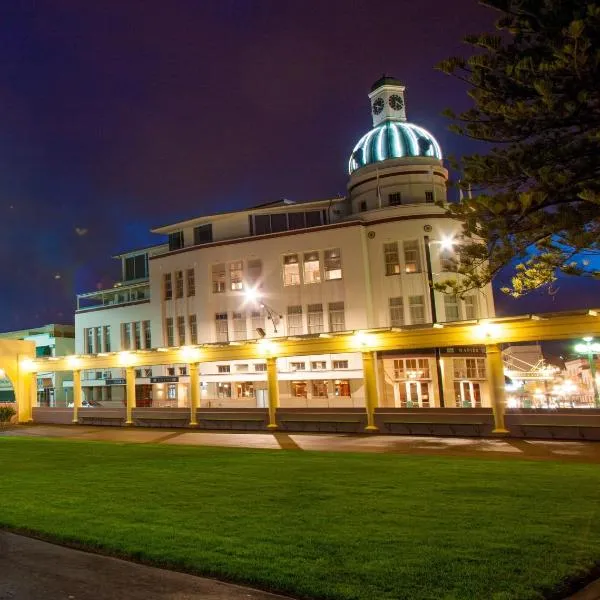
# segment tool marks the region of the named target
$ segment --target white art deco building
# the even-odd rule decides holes
[[[459,243],[460,224],[447,217],[439,204],[446,201],[447,174],[439,144],[427,130],[407,121],[404,88],[395,78],[383,77],[374,84],[369,95],[373,126],[350,151],[347,196],[299,203],[283,200],[233,212],[208,215],[155,228],[152,232],[168,237],[168,243],[120,255],[123,267],[123,280],[113,288],[80,295],[75,320],[77,354],[212,343],[230,343],[265,336],[326,336],[328,332],[386,328],[409,328],[434,323],[485,318],[494,315],[492,289],[487,288],[461,299],[432,291],[431,282],[454,276],[453,244]],[[377,356],[380,406],[488,406],[484,348],[475,347],[405,352],[401,349]],[[281,407],[361,407],[364,403],[361,354],[339,354],[277,360]],[[259,360],[201,364],[201,407],[266,407],[266,365]],[[188,406],[189,380],[184,364],[137,371],[137,406]],[[124,402],[124,374],[115,371],[86,373],[83,384],[87,398],[108,404]]]

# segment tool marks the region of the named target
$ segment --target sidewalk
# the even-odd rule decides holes
[[[21,600],[183,600],[286,600],[284,597],[218,581],[151,567],[64,547],[34,539],[0,531],[0,599]]]
[[[1,436],[47,437],[129,443],[156,443],[172,445],[187,445],[250,448],[277,450],[309,451],[358,452],[434,455],[539,460],[555,460],[600,463],[600,442],[580,441],[529,440],[505,438],[476,438],[401,436],[338,434],[289,433],[198,431],[184,429],[107,427],[70,425],[29,425],[12,428],[0,433]]]

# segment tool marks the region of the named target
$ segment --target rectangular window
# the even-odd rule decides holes
[[[218,373],[230,373],[231,369],[230,365],[217,365]]]
[[[95,338],[95,342],[94,353],[98,353],[102,351],[102,331],[101,327],[96,327],[95,329],[94,327]]]
[[[140,369],[135,369],[135,374],[136,378],[141,378],[142,376],[142,370]]]
[[[212,266],[212,287],[213,293],[224,293],[226,288],[226,275],[225,264],[218,264]]]
[[[215,316],[216,338],[216,342],[225,342],[229,341],[228,328],[228,317],[227,313],[217,313]]]
[[[323,308],[322,304],[308,304],[308,333],[320,333],[324,331],[323,322]]]
[[[409,304],[409,309],[411,324],[420,324],[425,323],[425,315],[424,296],[421,295],[417,296],[408,296]]]
[[[199,245],[209,243],[213,241],[212,224],[204,224],[194,228],[194,244]]]
[[[388,202],[389,206],[397,206],[402,204],[401,193],[402,192],[396,192],[388,195]]]
[[[287,230],[287,216],[286,212],[281,214],[271,214],[271,233],[283,232]]]
[[[303,362],[290,362],[289,365],[291,371],[302,371],[306,370],[306,363],[302,361]]]
[[[344,302],[335,302],[333,303],[329,303],[328,307],[329,309],[329,330],[333,332],[346,331],[345,318],[345,311]]]
[[[320,283],[321,279],[320,269],[319,252],[304,253],[304,284]]]
[[[328,397],[328,382],[324,380],[313,380],[312,383],[312,396],[315,397],[325,398]]]
[[[308,386],[306,381],[290,381],[290,396],[298,398],[307,398]]]
[[[169,317],[165,320],[166,327],[165,328],[166,332],[167,346],[171,347],[175,345],[174,340],[174,327],[173,318]]]
[[[341,253],[340,248],[334,248],[336,249],[325,250],[324,255],[324,268],[325,280],[334,280],[342,278]]]
[[[254,370],[257,372],[266,372],[267,368],[267,367],[266,363],[258,363],[254,365]]]
[[[182,376],[187,376],[187,366],[181,366],[183,367],[179,367],[179,375]]]
[[[361,201],[360,203],[359,210],[360,212],[364,212],[367,211],[368,207],[367,202],[365,201]]]
[[[405,241],[403,244],[405,268],[405,273],[417,273],[421,272],[421,267],[420,262],[418,242],[415,240],[411,241]]]
[[[247,335],[246,314],[242,312],[232,312],[233,328],[233,340],[242,340],[247,339]]]
[[[128,281],[137,279],[148,278],[148,269],[147,267],[148,263],[146,254],[142,254],[135,256],[126,258],[124,262],[125,266],[125,275],[124,279]]]
[[[163,277],[164,297],[165,300],[170,300],[173,294],[172,285],[172,277],[171,273],[165,273]]]
[[[394,367],[394,378],[397,380],[414,380],[431,379],[430,372],[429,359],[425,358],[420,358],[418,359],[398,359],[393,361]]]
[[[173,383],[169,383],[168,385],[167,383],[167,398],[170,400],[176,400],[177,398],[177,384]]]
[[[470,379],[485,379],[486,377],[485,358],[472,358],[468,359],[453,359],[454,369],[454,379],[459,379],[463,380]]]
[[[194,314],[189,316],[190,341],[191,344],[198,344],[198,339],[197,320],[197,316]]]
[[[467,320],[474,320],[478,318],[478,314],[477,297],[474,295],[464,296],[463,302],[464,300],[465,318]]]
[[[293,212],[288,214],[288,225],[290,230],[301,229],[306,228],[306,220],[304,212]]]
[[[243,261],[236,261],[229,264],[230,282],[230,290],[235,291],[243,290]]]
[[[178,231],[168,235],[168,239],[169,249],[171,251],[183,248],[184,244],[183,231]]]
[[[231,398],[231,383],[218,383],[217,386],[217,397],[222,398]]]
[[[247,363],[242,363],[244,364],[240,364],[236,365],[236,372],[248,372],[249,370],[249,364]]]
[[[334,380],[334,395],[337,397],[351,397],[351,394],[349,380]]]
[[[456,295],[452,295],[444,294],[444,302],[446,321],[456,321],[460,320],[459,307],[458,303],[458,299]]]
[[[151,322],[148,320],[142,322],[143,335],[144,339],[144,349],[151,349]]]
[[[259,337],[257,329],[264,329],[265,324],[264,319],[264,314],[260,311],[251,311],[251,337],[254,338]]]
[[[88,354],[92,354],[93,352],[93,328],[87,328],[84,330],[85,334],[85,341],[86,339],[85,348],[85,353]]]
[[[434,192],[432,191],[426,191],[425,194],[425,199],[426,203],[433,203],[434,201]]]
[[[337,370],[338,369],[348,369],[349,365],[349,364],[348,360],[334,360],[333,363],[333,369]]]
[[[185,346],[185,316],[178,316],[177,318],[178,346]]]
[[[148,378],[152,377],[152,372],[153,374],[152,368],[145,368],[143,369],[144,373],[144,377]]]
[[[236,384],[236,393],[238,398],[247,398],[255,396],[254,389],[254,384],[251,382],[240,382]]]
[[[295,306],[288,306],[288,335],[302,335],[304,332],[304,326],[302,322],[302,306],[299,305]]]
[[[249,259],[247,265],[247,282],[250,287],[255,288],[259,286],[261,280],[262,272],[262,261],[259,259]]]
[[[122,350],[131,350],[131,323],[124,323],[121,325],[122,329],[121,333],[122,337]]]
[[[176,294],[176,298],[183,298],[184,292],[184,286],[183,271],[176,271],[175,274]]]
[[[271,233],[270,219],[270,215],[254,215],[254,225],[255,235],[262,235],[266,234]]]
[[[170,376],[174,376],[175,374],[175,368],[173,367],[168,367],[167,370],[167,375]]]
[[[327,365],[326,361],[312,361],[311,364],[311,370],[326,370]]]
[[[134,349],[140,349],[142,346],[142,341],[141,322],[138,321],[133,323],[134,333]]]
[[[402,327],[405,323],[404,314],[403,297],[393,297],[389,299],[390,327]]]
[[[103,347],[105,352],[110,352],[111,350],[110,328],[110,325],[107,325],[103,327],[103,331],[104,345]]]
[[[306,226],[310,228],[310,227],[314,227],[322,225],[322,216],[321,211],[309,211],[305,213],[306,217]]]
[[[397,242],[392,242],[390,243],[385,243],[383,247],[384,251],[384,256],[385,272],[386,276],[394,275],[400,273],[400,264],[399,257],[398,246]]]
[[[284,286],[298,285],[301,283],[300,278],[300,268],[297,254],[283,256],[283,272]]]
[[[190,297],[195,296],[195,270],[192,268],[186,270],[187,276],[187,296]]]

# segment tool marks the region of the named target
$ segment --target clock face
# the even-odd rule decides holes
[[[390,96],[388,101],[391,108],[398,111],[402,109],[404,105],[404,103],[403,99],[400,95],[396,94],[394,94]]]
[[[382,98],[378,98],[373,102],[372,109],[373,114],[377,115],[381,113],[383,111],[384,107],[384,101]]]

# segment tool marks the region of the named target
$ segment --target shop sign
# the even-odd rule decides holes
[[[150,380],[151,383],[176,383],[180,380],[178,376],[158,376],[156,377],[151,377]]]
[[[106,385],[126,385],[126,379],[124,378],[116,378],[114,379],[106,379],[105,382]]]
[[[440,348],[440,355],[453,356],[463,356],[467,355],[474,356],[485,356],[486,352],[484,346],[456,346],[454,347]]]

